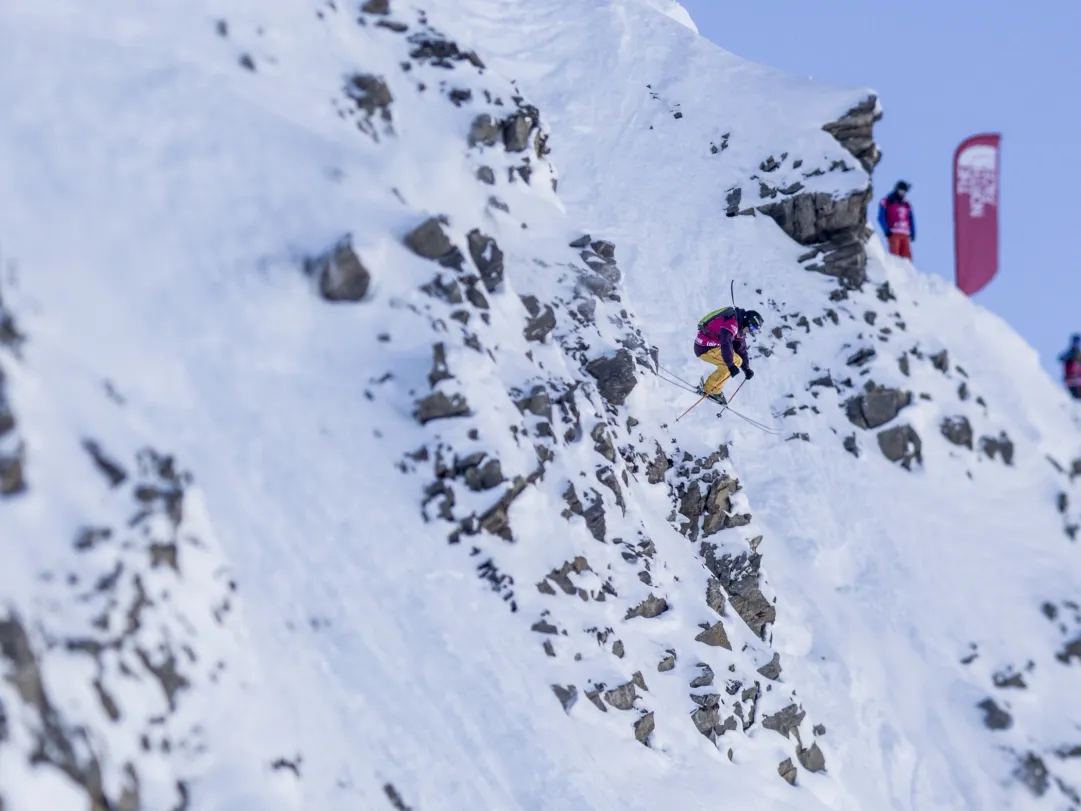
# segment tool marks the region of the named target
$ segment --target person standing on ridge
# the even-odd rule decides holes
[[[1057,358],[1064,365],[1064,379],[1065,385],[1075,399],[1081,399],[1081,334],[1073,334],[1069,349]]]
[[[746,336],[748,332],[755,333],[762,327],[763,320],[760,314],[753,310],[745,310],[735,307],[726,307],[707,314],[698,322],[698,332],[694,342],[695,355],[700,359],[717,367],[699,387],[699,392],[718,404],[728,405],[722,390],[727,380],[744,372],[749,381],[755,374],[750,367],[747,353]]]
[[[916,237],[914,217],[910,203],[905,199],[911,185],[902,180],[897,182],[892,192],[880,201],[878,221],[888,240],[889,252],[893,255],[912,260],[911,245]]]

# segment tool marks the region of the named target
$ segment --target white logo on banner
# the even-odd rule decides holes
[[[966,148],[958,158],[957,173],[957,194],[969,196],[970,217],[981,218],[987,205],[995,207],[997,195],[997,148],[990,145],[973,145]]]

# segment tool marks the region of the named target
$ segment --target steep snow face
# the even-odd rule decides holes
[[[699,39],[677,3],[482,0],[171,4],[116,0],[108,15],[76,3],[16,0],[0,8],[0,196],[0,535],[7,555],[0,579],[0,805],[6,808],[697,808],[715,805],[784,809],[1068,807],[1079,784],[1081,619],[1074,497],[1077,415],[1009,327],[865,240],[861,218],[875,152],[865,137],[878,106],[866,91],[819,87],[740,60]],[[731,280],[738,302],[768,317],[735,407],[765,430],[705,404],[673,423],[696,396],[674,385],[705,371],[689,352],[697,317],[726,303]]]

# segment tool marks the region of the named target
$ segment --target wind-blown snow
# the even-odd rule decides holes
[[[472,808],[992,809],[1081,807],[1069,794],[1081,783],[1081,654],[1061,656],[1081,631],[1073,460],[1079,456],[1075,409],[1008,325],[870,241],[866,287],[831,301],[837,282],[798,265],[802,249],[765,216],[725,217],[726,191],[776,157],[770,184],[842,196],[865,188],[869,175],[822,127],[858,104],[867,91],[822,86],[743,61],[702,40],[678,3],[655,0],[448,0],[391,4],[388,18],[342,3],[115,0],[104,9],[64,0],[13,0],[0,9],[0,293],[27,341],[0,347],[0,416],[7,397],[17,425],[0,438],[0,455],[24,444],[27,492],[0,499],[0,619],[20,617],[81,768],[97,757],[109,798],[131,791],[130,763],[143,808],[197,808],[392,808],[393,798],[418,811]],[[730,510],[754,519],[710,537],[738,549],[762,538],[763,590],[778,612],[762,639],[733,612],[710,613],[700,548],[677,531],[675,468],[657,485],[627,461],[656,443],[679,464],[730,449],[719,469],[740,480]],[[666,368],[690,381],[709,369],[690,352],[695,322],[727,301],[732,279],[738,304],[757,307],[767,319],[735,408],[781,433],[764,432],[707,404],[672,422],[695,398],[639,365],[627,406],[606,406],[579,362],[613,353],[640,328]],[[544,470],[509,511],[514,543],[484,532],[447,543],[453,526],[422,503],[440,447],[488,452],[508,482]],[[404,247],[403,235],[437,214],[463,252],[473,227],[499,241],[507,276],[465,322],[420,289],[440,268]],[[0,796],[7,807],[87,808],[70,775],[28,759],[46,722],[16,684],[0,681]],[[300,267],[347,234],[374,281],[363,302],[331,305],[319,298]],[[466,145],[475,116],[513,113],[516,96],[538,108],[550,153]],[[615,243],[622,277],[615,299],[582,295],[568,243],[585,231]],[[711,741],[694,728],[692,695],[743,691],[759,680],[755,718]],[[437,341],[473,417],[417,424]],[[580,435],[564,440],[557,406],[550,441],[514,401],[540,381],[569,388]],[[843,407],[868,381],[912,391],[912,402],[880,430],[854,428]],[[922,439],[922,461],[908,471],[882,457],[875,434],[908,423]],[[568,484],[604,493],[608,534],[601,544],[562,498]],[[428,24],[484,62],[454,58],[452,70],[409,55]],[[386,80],[390,119],[360,111],[344,89],[357,72]],[[557,303],[558,326],[544,342],[524,340],[522,294]],[[641,677],[633,711],[597,710],[585,691],[631,683]],[[540,593],[534,584],[580,554],[591,567],[572,576],[577,595]],[[806,713],[798,741],[760,723],[795,700]],[[456,517],[485,511],[500,492],[457,489]],[[126,472],[123,483],[104,478],[83,444],[90,439]],[[947,443],[941,421],[966,416],[976,448]],[[1013,718],[1008,729],[989,730],[977,705],[990,697]],[[694,642],[721,615],[733,650]],[[1011,464],[980,451],[980,437],[1012,439]],[[626,615],[651,593],[670,606],[654,619]],[[1020,781],[1013,775],[1030,752],[1052,773]],[[817,743],[826,771],[803,769],[797,748]],[[657,721],[647,747],[635,740],[633,724],[648,710]],[[550,685],[577,685],[578,701],[565,714]],[[589,433],[597,425],[618,451],[605,463]],[[779,682],[754,676],[777,651],[784,670]],[[713,668],[715,687],[689,689],[701,661]],[[627,505],[621,511],[597,474],[608,468]],[[787,757],[801,768],[794,788],[776,770]],[[170,655],[188,683],[169,689]],[[567,634],[531,632],[542,617]],[[864,346],[877,352],[866,364],[847,362]],[[656,667],[672,648],[680,653],[671,671]],[[85,641],[105,635],[117,643],[99,651]],[[474,179],[480,166],[493,169],[493,186]],[[656,557],[627,551],[648,539]],[[109,528],[88,547],[84,529]],[[6,647],[0,673],[17,672]],[[534,445],[556,454],[546,468]],[[1019,674],[1026,687],[995,686]]]

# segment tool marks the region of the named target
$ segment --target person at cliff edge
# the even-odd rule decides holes
[[[888,240],[889,252],[894,255],[912,260],[911,243],[916,239],[914,217],[910,203],[905,199],[911,185],[902,180],[897,182],[892,192],[880,202],[878,220]]]
[[[1070,347],[1058,359],[1063,365],[1064,382],[1066,387],[1075,399],[1081,399],[1081,335],[1076,334],[1072,336]]]

